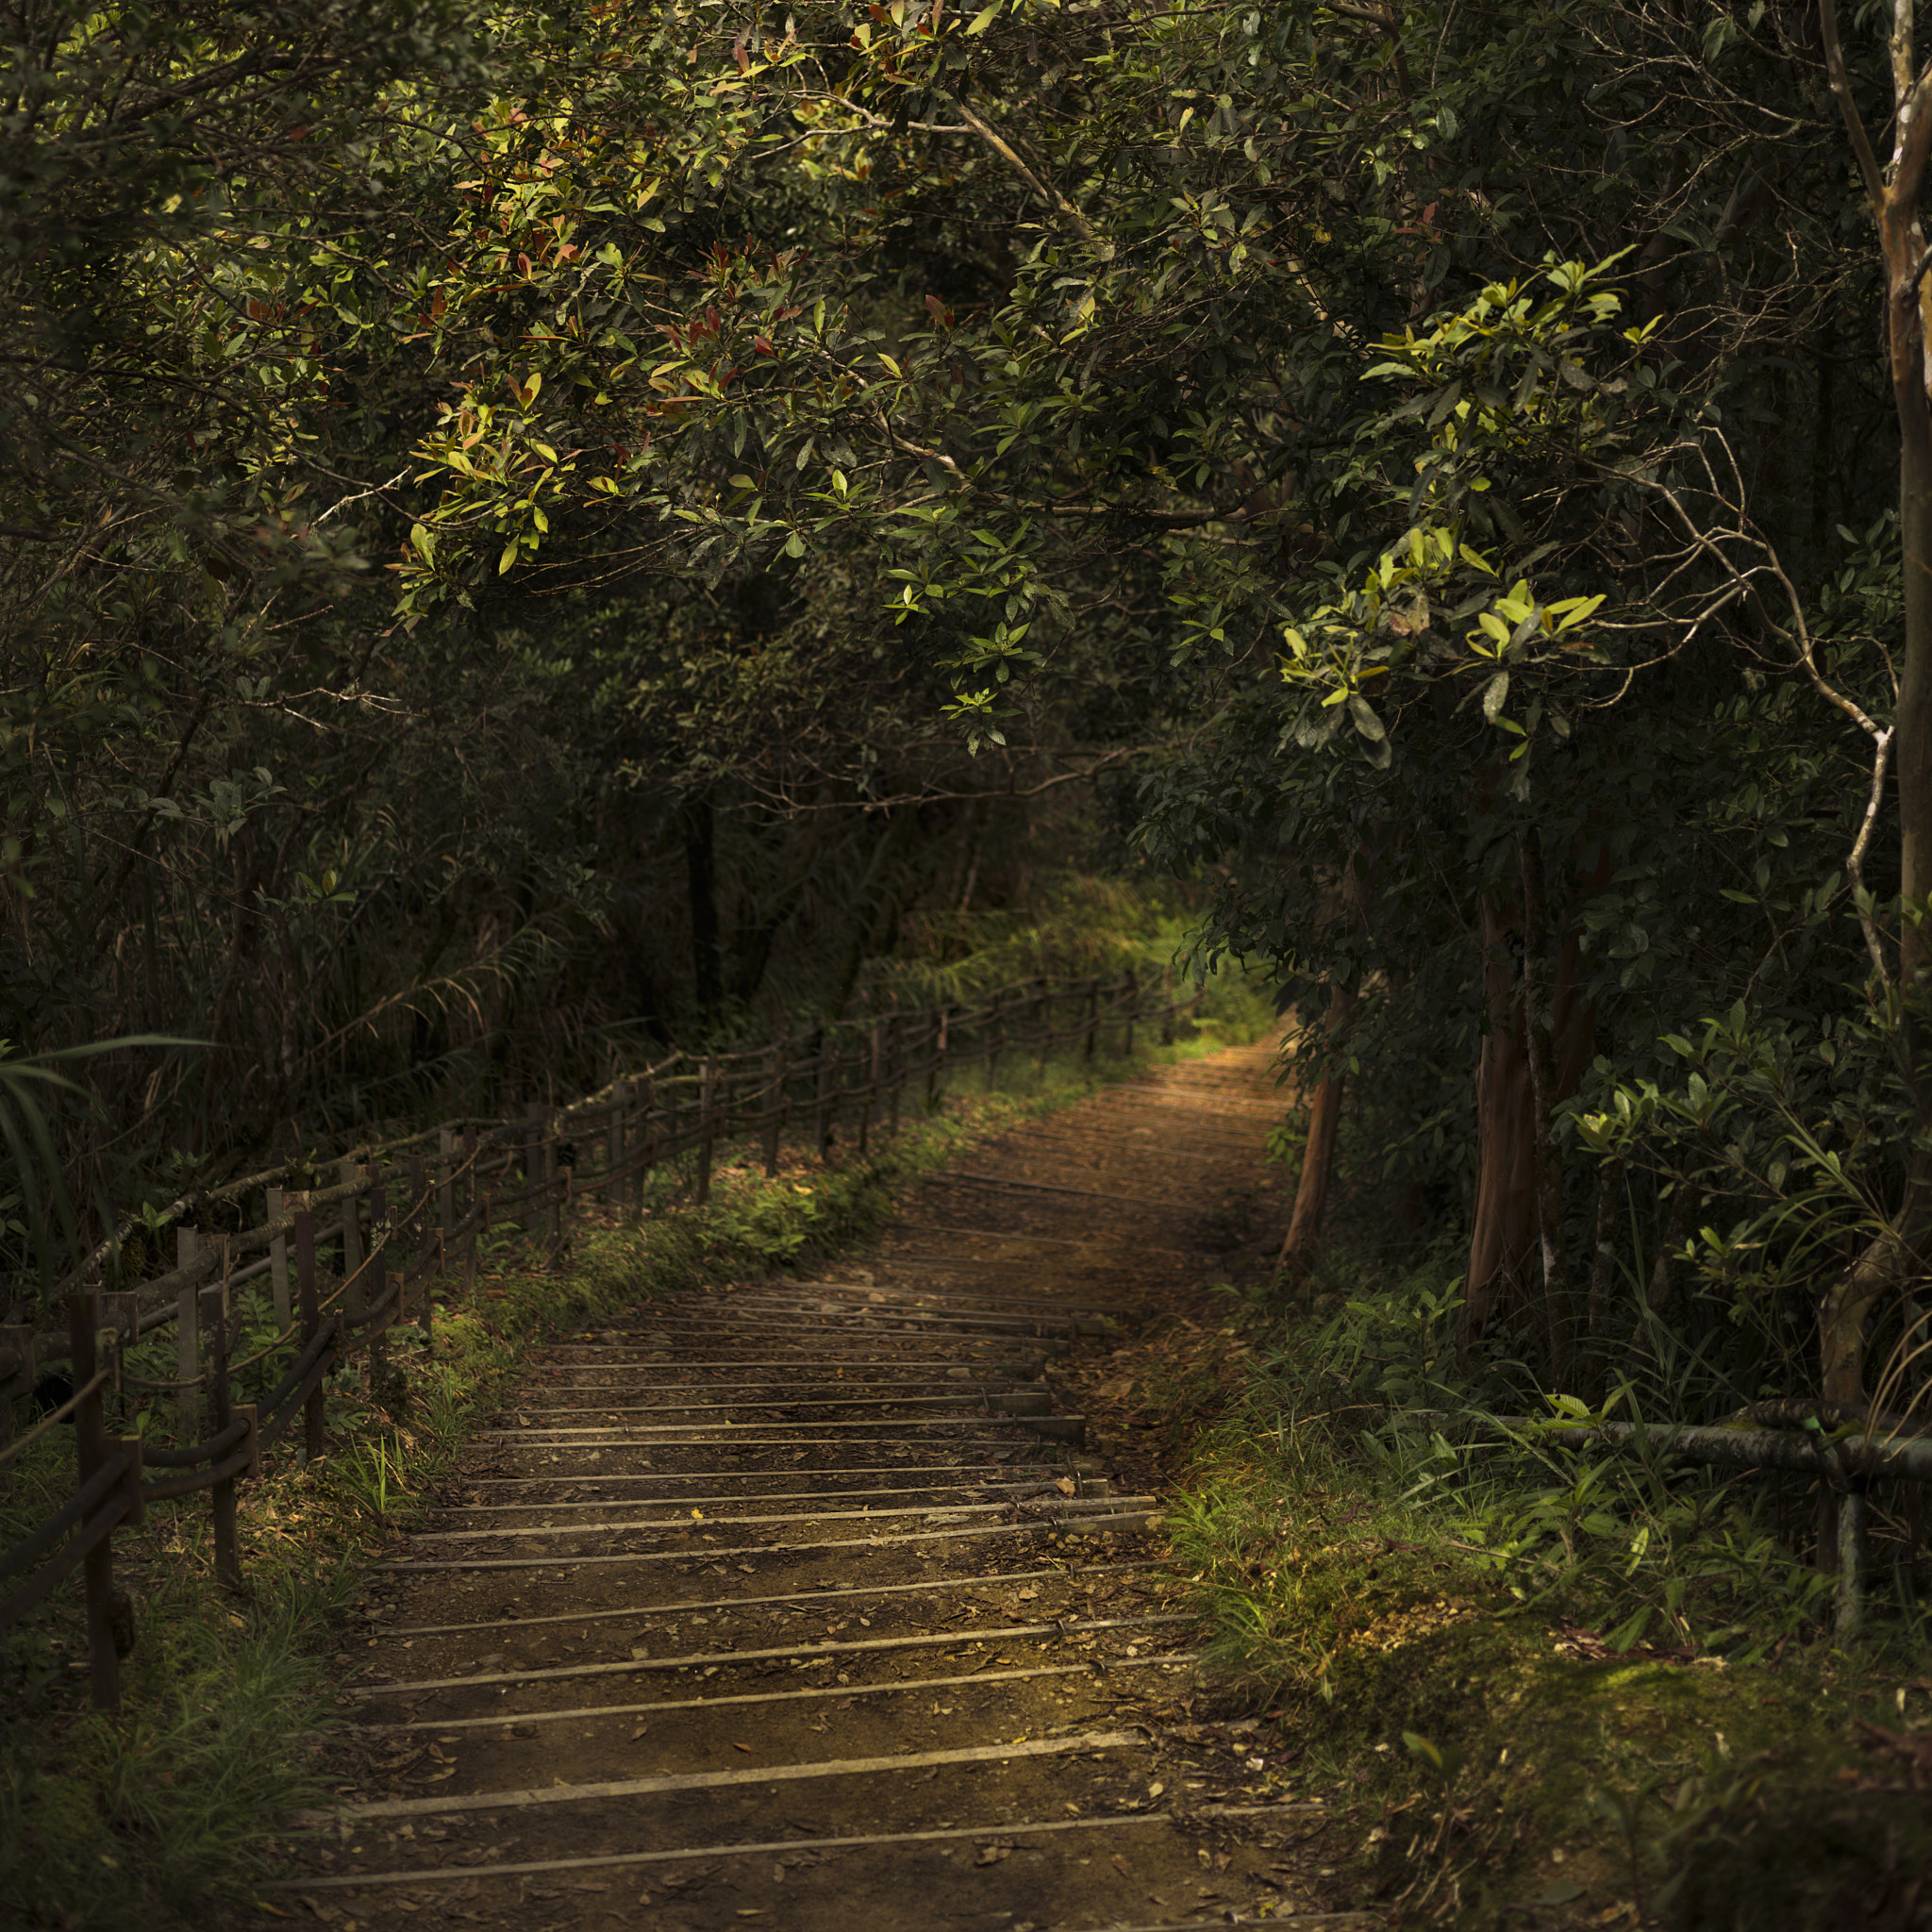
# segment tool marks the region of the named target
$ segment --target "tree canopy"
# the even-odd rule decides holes
[[[290,12],[204,5],[17,9],[1,158],[12,445],[0,525],[7,631],[4,1024],[28,1053],[161,1031],[208,1045],[100,1060],[101,1120],[67,1157],[121,1176],[139,1152],[267,1140],[607,1052],[634,1031],[726,1030],[775,1001],[836,1010],[914,922],[969,913],[1023,824],[1089,796],[1088,853],[1200,884],[1202,955],[1240,954],[1278,978],[1317,1101],[1291,1266],[1305,1262],[1344,1091],[1410,1237],[1457,1244],[1468,1340],[1531,1354],[1553,1383],[1600,1395],[1657,1321],[1732,1337],[1710,1398],[1897,1392],[1862,1364],[1907,1335],[1925,1216],[1919,992],[1928,614],[1906,595],[1932,480],[1899,487],[1924,263],[1913,260],[1919,102],[1877,37],[1796,7],[1547,0],[1527,7],[902,0],[887,7],[335,5]]]

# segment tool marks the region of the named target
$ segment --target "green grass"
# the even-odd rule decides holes
[[[528,1344],[552,1334],[595,1326],[637,1304],[703,1284],[804,1267],[874,1239],[891,1216],[895,1187],[989,1135],[1074,1102],[1117,1077],[1255,1038],[1273,1019],[1257,988],[1228,977],[1214,983],[1200,1024],[1166,1048],[1144,1027],[1134,1059],[1007,1057],[990,1093],[976,1067],[956,1071],[936,1112],[914,1112],[871,1159],[820,1164],[794,1154],[770,1181],[749,1144],[720,1146],[708,1205],[680,1200],[688,1176],[657,1174],[641,1224],[575,1223],[564,1252],[545,1264],[512,1230],[497,1230],[481,1257],[475,1297],[441,1283],[431,1347],[410,1327],[390,1331],[388,1377],[373,1379],[365,1357],[334,1376],[325,1400],[329,1453],[306,1472],[286,1443],[241,1500],[245,1595],[231,1599],[213,1583],[205,1497],[151,1509],[146,1530],[117,1540],[117,1575],[136,1596],[141,1641],[125,1666],[123,1712],[108,1720],[87,1709],[85,1677],[67,1665],[85,1654],[77,1587],[0,1643],[0,1920],[46,1928],[208,1927],[247,1902],[275,1861],[277,1819],[320,1799],[315,1768],[336,1707],[325,1657],[358,1590],[359,1563],[413,1519],[478,1422],[502,1404]],[[0,1492],[0,1547],[26,1530],[72,1490],[72,1435],[56,1429],[14,1463]]]
[[[1452,1422],[1457,1407],[1496,1399],[1491,1368],[1458,1361],[1449,1339],[1455,1307],[1441,1257],[1401,1280],[1348,1255],[1331,1257],[1307,1304],[1251,1307],[1246,1390],[1237,1408],[1200,1432],[1169,1526],[1175,1567],[1210,1626],[1207,1658],[1232,1699],[1282,1715],[1284,1783],[1339,1801],[1374,1898],[1411,1922],[1480,1927],[1644,1924],[1692,1932],[1823,1932],[1846,1923],[1911,1925],[1904,1888],[1932,1874],[1932,1779],[1867,1726],[1932,1739],[1932,1686],[1923,1626],[1909,1615],[1876,1620],[1872,1641],[1843,1655],[1829,1638],[1829,1588],[1783,1546],[1762,1485],[1653,1462],[1570,1455],[1529,1441],[1472,1456]],[[1855,1895],[1903,1916],[1848,1917]],[[1425,1403],[1441,1421],[1420,1424],[1406,1413]]]
[[[314,1637],[348,1594],[345,1573],[320,1567],[306,1574],[289,1567],[263,1577],[245,1614],[178,1571],[142,1604],[142,1640],[124,1667],[124,1711],[118,1722],[76,1707],[60,1678],[40,1672],[22,1684],[9,1669],[6,1734],[0,1744],[0,1890],[10,1924],[120,1928],[201,1921],[212,1906],[242,1897],[272,1862],[264,1822],[324,1795],[312,1766],[326,1706]]]

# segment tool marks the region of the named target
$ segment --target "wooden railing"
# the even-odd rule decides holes
[[[800,1135],[822,1160],[842,1132],[863,1157],[874,1136],[896,1132],[906,1096],[931,1109],[946,1072],[979,1064],[990,1086],[1001,1057],[1067,1048],[1132,1054],[1136,1024],[1156,1024],[1169,1040],[1176,1018],[1199,1002],[1129,972],[1109,979],[1021,981],[974,1007],[891,1012],[781,1038],[744,1053],[670,1056],[568,1106],[530,1105],[513,1119],[460,1119],[383,1142],[352,1147],[333,1160],[334,1182],[296,1188],[286,1164],[180,1197],[159,1218],[175,1229],[175,1267],[129,1290],[104,1292],[97,1278],[119,1246],[104,1241],[68,1284],[65,1330],[0,1324],[0,1426],[10,1439],[13,1406],[63,1362],[72,1391],[24,1438],[0,1449],[0,1472],[51,1428],[74,1425],[75,1486],[68,1501],[0,1556],[0,1631],[17,1624],[83,1571],[93,1701],[108,1709],[119,1702],[112,1538],[157,1502],[208,1492],[217,1577],[240,1584],[236,1485],[259,1474],[262,1454],[297,1428],[307,1461],[325,1454],[323,1382],[361,1353],[381,1382],[388,1330],[413,1318],[425,1342],[433,1336],[435,1281],[475,1291],[479,1238],[508,1223],[551,1251],[562,1243],[565,1217],[588,1198],[619,1217],[641,1217],[649,1175],[668,1173],[676,1199],[708,1200],[718,1149],[728,1141],[758,1144],[767,1175]],[[274,1338],[239,1359],[242,1287],[266,1277]],[[173,1326],[176,1374],[166,1380],[137,1374],[130,1356],[145,1338]],[[173,1431],[109,1434],[154,1396],[174,1414]],[[253,1375],[257,1400],[235,1400],[242,1376]]]

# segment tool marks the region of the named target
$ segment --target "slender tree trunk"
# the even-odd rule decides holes
[[[835,1017],[841,1016],[855,990],[867,956],[886,949],[890,934],[894,933],[908,887],[903,869],[919,828],[919,811],[915,806],[903,805],[892,808],[854,899],[854,918],[832,993],[829,1010]]]
[[[1932,153],[1932,79],[1916,58],[1911,0],[1894,0],[1890,48],[1894,97],[1890,169],[1881,166],[1859,114],[1840,51],[1835,0],[1820,0],[1819,17],[1826,68],[1875,222],[1886,283],[1883,326],[1888,368],[1901,440],[1899,499],[1903,571],[1904,639],[1891,743],[1896,777],[1901,849],[1900,893],[1907,908],[1924,908],[1932,893],[1932,408],[1927,402],[1932,378],[1932,281],[1920,208]],[[1932,1234],[1932,1160],[1916,1145],[1907,1152],[1905,1191],[1895,1214],[1825,1298],[1820,1311],[1823,1391],[1826,1399],[1856,1405],[1863,1400],[1863,1359],[1871,1320],[1880,1300],[1924,1268]],[[1901,1005],[1899,1047],[1917,1141],[1932,1133],[1932,1072],[1924,1016],[1914,1011],[1932,977],[1932,931],[1909,911],[1901,921],[1897,991]]]
[[[1344,1096],[1345,1074],[1337,1071],[1321,1081],[1313,1099],[1297,1191],[1290,1225],[1278,1260],[1278,1268],[1297,1284],[1307,1277],[1320,1237],[1332,1171],[1337,1134]],[[1334,987],[1324,1026],[1331,1049],[1338,1043],[1355,1005],[1356,990],[1352,980]]]
[[[1483,987],[1488,1022],[1477,1075],[1478,1175],[1465,1277],[1464,1335],[1469,1341],[1479,1337],[1496,1313],[1508,1283],[1520,1276],[1537,1243],[1532,1090],[1521,1029],[1517,961],[1505,908],[1487,897],[1483,905],[1485,951]]]
[[[1550,937],[1546,903],[1543,854],[1539,831],[1529,825],[1517,840],[1523,897],[1524,929],[1522,971],[1524,1044],[1533,1109],[1532,1144],[1538,1233],[1543,1270],[1544,1309],[1553,1385],[1565,1389],[1571,1374],[1575,1316],[1565,1226],[1563,1161],[1555,1111],[1559,1100],[1553,1038],[1554,1008],[1543,981]]]
[[[1623,1157],[1607,1158],[1598,1170],[1593,1251],[1587,1311],[1587,1357],[1582,1377],[1591,1394],[1602,1395],[1616,1265],[1618,1225],[1623,1206],[1625,1165]]]

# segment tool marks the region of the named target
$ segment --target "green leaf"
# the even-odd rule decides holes
[[[1454,1747],[1439,1747],[1433,1740],[1420,1734],[1405,1731],[1403,1737],[1405,1744],[1413,1756],[1446,1781],[1454,1778],[1463,1760],[1463,1754]]]
[[[1629,1650],[1638,1642],[1650,1622],[1652,1611],[1650,1606],[1643,1606],[1623,1624],[1606,1637],[1605,1641],[1609,1651],[1620,1653]]]

